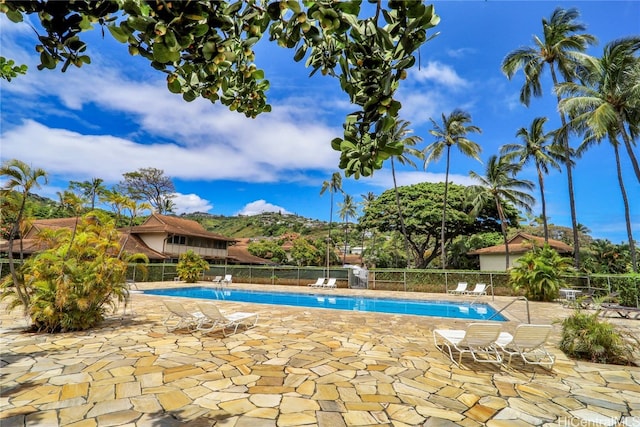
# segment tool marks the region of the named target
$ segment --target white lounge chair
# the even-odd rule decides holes
[[[522,324],[517,326],[513,335],[507,332],[502,332],[496,342],[497,346],[508,356],[508,364],[510,365],[513,356],[519,355],[526,364],[540,365],[544,367],[551,368],[555,361],[554,356],[547,351],[544,346],[552,329],[551,325],[544,325]]]
[[[473,290],[466,291],[466,295],[480,296],[481,295],[487,295],[486,290],[487,285],[483,283],[477,283],[474,288]]]
[[[199,304],[198,306],[203,316],[199,321],[197,325],[197,330],[207,333],[220,328],[227,337],[226,329],[233,328],[233,333],[236,333],[239,326],[243,325],[247,327],[247,329],[256,326],[258,319],[258,313],[237,312],[229,314],[223,314],[215,304]]]
[[[216,284],[220,284],[222,280],[222,276],[215,276],[213,280],[212,278],[212,282]]]
[[[163,324],[167,329],[168,331],[172,331],[183,328],[194,329],[204,316],[201,312],[190,312],[184,308],[183,304],[169,300],[163,302],[169,311],[168,317],[164,320]],[[175,325],[171,325],[174,321]]]
[[[308,284],[308,286],[313,287],[323,287],[325,279],[323,278],[318,278],[316,282]]]
[[[231,274],[227,274],[220,282],[222,284],[231,284],[232,282],[232,276]]]
[[[437,329],[433,331],[434,343],[438,349],[442,351],[446,348],[452,362],[460,367],[461,360],[463,353],[469,353],[473,357],[474,361],[481,363],[491,363],[498,364],[502,363],[502,359],[496,347],[496,340],[498,339],[501,329],[501,325],[497,323],[470,323],[466,330],[447,330]],[[459,355],[457,362],[453,355],[453,351],[457,351]]]
[[[459,282],[456,288],[451,290],[448,290],[448,293],[454,295],[458,295],[465,294],[467,290],[467,286],[468,286],[467,282]]]
[[[335,288],[337,287],[336,283],[337,279],[335,278],[329,278],[325,284],[321,287],[330,288]]]

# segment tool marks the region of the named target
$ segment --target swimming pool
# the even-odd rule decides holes
[[[482,320],[489,319],[503,321],[507,320],[495,311],[490,305],[483,303],[478,303],[443,301],[420,301],[401,299],[385,299],[369,297],[359,297],[324,294],[314,294],[279,292],[252,291],[233,289],[217,289],[205,287],[187,287],[183,288],[177,288],[145,290],[144,294],[208,299],[265,304],[286,305],[290,306],[331,309],[398,314],[404,314],[453,318],[472,320]]]

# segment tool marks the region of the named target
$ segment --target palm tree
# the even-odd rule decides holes
[[[332,241],[331,234],[332,228],[333,206],[334,205],[333,198],[334,193],[338,192],[342,192],[342,178],[340,172],[334,172],[331,177],[330,181],[324,181],[321,188],[320,195],[322,195],[327,191],[329,191],[331,196],[330,199],[330,218],[328,235],[326,249],[326,255],[327,277],[329,277],[329,268],[330,258],[329,256],[331,243]]]
[[[364,214],[376,197],[373,192],[369,192],[361,195],[362,199],[361,203],[363,214]],[[365,240],[366,230],[367,229],[363,228],[362,233],[362,252],[361,259],[364,260]],[[375,246],[375,234],[372,243],[372,251]],[[374,232],[375,233],[375,229]]]
[[[413,147],[423,139],[416,135],[406,136],[414,131],[407,128],[410,123],[404,120],[397,120],[390,133],[389,140],[403,145],[403,149],[402,153],[391,156],[391,168],[395,194],[402,234],[404,239],[405,249],[407,256],[407,269],[410,264],[409,247],[403,215],[401,207],[399,194],[397,184],[394,158],[403,165],[407,164],[415,168],[416,166],[410,156],[423,159],[423,152]]]
[[[532,122],[529,129],[521,128],[517,131],[516,136],[520,137],[522,144],[513,143],[504,145],[501,149],[501,154],[509,160],[518,159],[521,167],[532,161],[535,165],[537,173],[541,199],[542,215],[545,242],[548,243],[549,236],[548,225],[548,221],[546,213],[546,203],[544,189],[544,175],[549,173],[549,167],[561,170],[558,162],[563,160],[563,156],[561,148],[556,145],[545,145],[552,137],[552,133],[545,133],[543,129],[544,125],[547,121],[547,117],[537,117]]]
[[[520,94],[520,101],[528,107],[532,93],[536,97],[542,97],[541,76],[546,63],[549,67],[554,87],[559,84],[556,72],[556,66],[565,82],[572,81],[576,73],[576,63],[573,55],[577,52],[584,52],[589,45],[596,43],[596,38],[588,34],[577,34],[586,29],[584,25],[575,21],[579,16],[578,10],[574,8],[568,9],[556,8],[549,19],[542,18],[543,37],[534,36],[535,46],[519,48],[507,54],[501,65],[501,69],[510,80],[518,69],[522,68],[525,75],[525,81]],[[571,153],[566,126],[566,119],[564,113],[560,113],[562,131],[557,134],[558,142],[564,149],[572,224],[574,244],[574,266],[579,269],[579,245],[572,173]],[[556,102],[562,101],[558,93]]]
[[[581,55],[580,77],[583,84],[569,82],[558,85],[557,90],[558,96],[568,96],[559,103],[559,109],[572,117],[571,126],[583,131],[587,128],[596,140],[602,139],[615,129],[614,135],[621,135],[638,180],[640,183],[640,167],[632,147],[635,143],[630,135],[638,135],[640,123],[640,84],[638,80],[640,76],[640,58],[634,56],[640,49],[640,35],[612,41],[606,45],[602,58],[594,58],[587,55]]]
[[[357,213],[356,206],[352,196],[345,193],[344,197],[343,202],[338,204],[340,208],[339,214],[341,219],[345,221],[345,239],[343,257],[343,266],[346,262],[346,257],[348,238],[349,218],[354,217]]]
[[[103,184],[104,180],[100,178],[93,178],[89,181],[85,181],[81,182],[77,181],[70,181],[69,187],[73,190],[79,190],[82,196],[84,196],[90,201],[91,205],[91,211],[95,208],[96,199],[106,191],[106,188]]]
[[[28,308],[29,302],[29,296],[25,289],[22,289],[15,267],[13,255],[13,243],[19,233],[19,229],[28,196],[33,189],[40,187],[39,179],[47,184],[47,174],[42,168],[33,168],[21,161],[16,159],[11,159],[4,163],[0,168],[0,175],[6,179],[2,193],[21,192],[21,197],[15,220],[8,237],[8,255],[10,271],[15,289],[23,307]]]
[[[594,58],[587,55],[580,55],[582,65],[580,69],[581,84],[569,82],[559,85],[557,89],[559,94],[569,96],[560,102],[559,108],[571,117],[571,127],[584,133],[584,139],[577,152],[581,154],[607,136],[614,150],[618,180],[624,204],[626,224],[633,270],[637,272],[637,261],[627,196],[622,175],[619,150],[618,134],[622,136],[637,177],[640,183],[640,169],[632,148],[633,141],[629,134],[637,136],[639,125],[638,116],[640,85],[636,80],[630,80],[630,76],[640,76],[640,59],[633,55],[640,50],[640,36],[634,36],[613,41],[605,46],[603,56],[599,58]]]
[[[467,138],[467,134],[472,132],[481,133],[481,129],[473,125],[468,125],[471,121],[471,114],[456,108],[449,116],[442,114],[442,125],[438,124],[433,119],[429,119],[434,127],[430,132],[437,140],[426,147],[424,151],[426,158],[424,165],[425,169],[429,163],[439,160],[446,148],[446,161],[445,186],[443,200],[443,209],[440,242],[442,263],[442,268],[446,269],[446,253],[445,249],[446,227],[446,214],[449,170],[450,166],[450,155],[451,147],[455,145],[466,156],[481,161],[479,155],[481,148],[479,144]]]
[[[503,208],[505,202],[511,203],[530,212],[535,200],[528,192],[534,188],[532,181],[516,179],[515,175],[520,169],[520,165],[512,163],[506,158],[493,155],[488,160],[484,177],[473,171],[469,172],[471,177],[480,183],[469,188],[473,208],[470,214],[475,217],[488,203],[495,203],[501,225],[501,229],[505,246],[506,258],[506,269],[509,269],[509,254],[506,219]]]

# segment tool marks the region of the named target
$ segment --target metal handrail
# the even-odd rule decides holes
[[[512,301],[504,307],[495,313],[490,317],[486,320],[490,320],[492,319],[498,315],[507,308],[517,301],[522,300],[526,302],[527,319],[527,323],[531,325],[530,313],[528,301],[527,297],[521,296]]]

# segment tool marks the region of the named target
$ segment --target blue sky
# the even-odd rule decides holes
[[[203,211],[222,215],[253,214],[266,210],[292,213],[323,220],[329,220],[329,194],[319,195],[322,184],[337,170],[339,154],[331,149],[330,140],[341,135],[344,116],[353,109],[334,78],[318,76],[308,77],[310,71],[291,59],[293,52],[265,42],[258,47],[255,60],[272,84],[268,96],[274,110],[253,120],[203,100],[187,103],[167,90],[163,74],[153,70],[145,60],[128,55],[126,45],[119,44],[108,35],[102,40],[99,29],[86,34],[93,63],[80,69],[70,67],[69,71],[37,71],[36,36],[30,26],[11,24],[2,15],[0,23],[1,55],[29,65],[29,73],[10,82],[1,81],[1,160],[16,158],[47,170],[51,182],[37,193],[53,198],[73,180],[104,179],[109,186],[118,182],[124,173],[148,166],[161,169],[174,180],[178,194],[175,200],[178,212]],[[422,46],[420,68],[414,66],[397,95],[403,106],[400,115],[423,140],[419,149],[433,142],[429,117],[438,118],[458,107],[468,111],[483,133],[472,137],[481,145],[483,162],[504,144],[517,141],[515,134],[520,127],[528,127],[535,117],[548,116],[547,131],[560,124],[548,72],[543,81],[544,99],[533,99],[528,109],[517,101],[524,76],[519,72],[510,82],[500,71],[500,62],[509,51],[532,43],[532,36],[541,33],[541,18],[550,16],[555,7],[578,7],[588,32],[599,38],[599,44],[588,52],[599,57],[605,43],[621,37],[640,34],[640,1],[449,1],[434,3],[441,20],[436,38]],[[574,172],[578,221],[591,229],[592,236],[620,243],[626,239],[623,205],[617,181],[612,149],[605,142],[581,158]],[[552,171],[545,179],[548,213],[553,224],[571,226],[565,172]],[[343,179],[343,189],[357,201],[367,192],[378,194],[392,187],[389,164],[369,178]],[[444,158],[425,169],[397,168],[399,185],[444,181]],[[623,166],[635,234],[640,234],[640,188],[625,152]],[[484,172],[484,165],[452,151],[451,181],[469,186],[468,171]],[[537,182],[532,167],[520,176]],[[533,213],[541,213],[538,204]],[[533,195],[539,199],[537,187]]]

